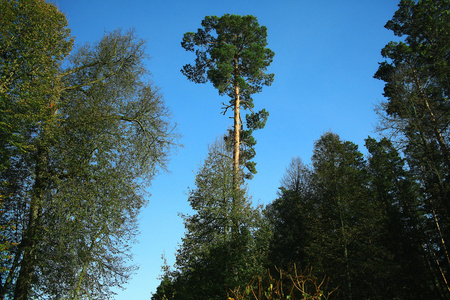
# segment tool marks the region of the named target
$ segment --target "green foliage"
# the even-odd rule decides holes
[[[375,260],[376,247],[370,243],[370,233],[374,226],[373,222],[376,215],[374,211],[374,204],[369,197],[366,189],[368,178],[363,157],[354,143],[346,141],[341,141],[338,135],[331,133],[325,133],[315,144],[312,157],[314,194],[314,210],[311,214],[311,237],[312,241],[309,245],[307,253],[308,261],[316,262],[311,266],[322,274],[326,274],[331,277],[330,286],[339,286],[339,290],[344,298],[361,297],[370,287],[363,279],[370,274],[369,270],[373,262],[366,261],[368,256]],[[357,268],[363,261],[367,264],[364,268]]]
[[[450,233],[449,141],[449,93],[450,1],[423,0],[419,1],[401,0],[396,14],[385,26],[404,40],[389,43],[381,52],[387,61],[381,63],[375,77],[386,82],[384,93],[386,101],[382,103],[379,112],[382,118],[380,127],[395,138],[376,140],[368,137],[365,144],[369,154],[366,160],[355,144],[341,140],[337,134],[325,133],[315,144],[311,167],[304,166],[299,159],[294,159],[283,178],[278,196],[265,210],[265,223],[263,238],[270,244],[260,264],[274,271],[276,264],[289,271],[280,273],[280,277],[256,277],[247,285],[229,287],[228,299],[319,299],[334,289],[332,299],[447,299],[449,294],[448,276],[450,268],[448,244]],[[197,82],[212,82],[221,95],[229,95],[233,100],[235,87],[245,83],[233,73],[233,61],[239,48],[232,43],[219,43],[219,34],[223,34],[223,40],[240,38],[230,30],[215,31],[218,17],[206,17],[199,32],[185,34],[182,47],[197,54],[196,65],[186,65],[182,71],[191,80]],[[297,274],[291,271],[294,265],[312,266],[309,283],[316,283],[315,278],[330,278],[328,287],[319,285],[318,294],[313,289],[295,294],[291,291]],[[246,118],[248,129],[241,132],[243,144],[254,145],[252,130],[264,126],[265,114],[252,114]],[[207,298],[214,294],[207,295],[206,284],[195,288],[196,296]],[[241,152],[243,158],[251,159],[255,151]],[[234,132],[230,131],[227,141],[232,145]],[[216,257],[217,252],[212,250],[207,253]],[[233,105],[224,104],[224,112]],[[223,276],[229,280],[233,274]],[[172,280],[172,288],[178,283]],[[204,267],[202,263],[194,269]],[[227,21],[233,24],[231,16]]]
[[[433,287],[433,275],[427,266],[427,254],[422,247],[420,228],[424,225],[424,215],[420,208],[419,186],[405,166],[405,162],[388,140],[384,139],[378,142],[369,138],[366,145],[371,155],[366,162],[354,143],[341,140],[336,134],[326,133],[316,142],[312,159],[313,168],[304,165],[299,158],[294,158],[282,179],[278,198],[266,208],[266,214],[273,230],[268,254],[269,262],[267,267],[272,268],[277,265],[288,271],[295,265],[312,267],[313,275],[319,278],[326,276],[330,279],[327,291],[336,288],[333,298],[339,299],[360,298],[384,299],[389,298],[409,299],[434,298],[438,295]]]
[[[18,244],[14,242],[10,242],[9,232],[16,230],[14,226],[10,224],[0,224],[0,259],[2,263],[0,266],[0,273],[5,273],[11,271],[9,266],[7,262],[11,260],[14,249]],[[0,194],[0,217],[3,218],[3,216],[6,212],[2,209],[3,204],[3,200]]]
[[[376,288],[382,296],[403,299],[412,299],[435,298],[439,297],[432,287],[434,279],[432,273],[427,265],[427,254],[423,248],[423,234],[421,230],[425,224],[425,213],[421,205],[421,197],[419,185],[410,171],[406,168],[405,160],[394,147],[391,141],[384,138],[378,141],[369,137],[366,141],[366,146],[370,154],[368,168],[370,176],[370,189],[377,204],[380,217],[373,235],[373,242],[378,244],[380,249],[385,253],[382,270],[377,270],[379,273]]]
[[[185,33],[182,43],[182,48],[196,53],[197,57],[195,65],[188,64],[183,67],[182,72],[188,79],[197,83],[204,83],[210,80],[221,95],[227,95],[233,99],[235,95],[234,87],[238,82],[244,102],[246,108],[253,108],[252,94],[260,92],[263,85],[270,85],[275,75],[263,73],[272,61],[274,54],[267,46],[267,28],[258,24],[256,17],[250,15],[244,16],[226,14],[222,17],[208,16],[201,23],[202,27],[195,33],[191,32]]]
[[[425,221],[421,229],[421,243],[428,253],[428,259],[436,273],[442,293],[448,298],[450,291],[448,273],[450,269],[450,256],[448,250],[448,241],[450,237],[450,207],[448,201],[450,194],[450,161],[449,140],[450,108],[449,103],[450,87],[448,78],[450,70],[449,50],[450,46],[450,1],[401,1],[398,9],[393,18],[385,26],[397,35],[405,39],[400,42],[390,42],[382,51],[382,55],[388,60],[381,63],[375,77],[385,82],[384,96],[388,99],[381,105],[382,127],[396,134],[396,141],[403,149],[408,165],[420,184],[422,197],[418,206],[425,216]]]
[[[301,159],[297,157],[292,159],[291,163],[281,181],[282,185],[278,193],[279,197],[266,207],[266,216],[270,221],[274,235],[270,238],[269,267],[277,266],[285,270],[289,270],[294,264],[301,265],[305,265],[305,248],[307,240],[306,219],[306,212],[311,200],[311,187],[312,189],[311,179],[312,171],[302,163]]]
[[[169,289],[173,289],[173,299],[224,299],[228,288],[233,288],[246,283],[256,274],[262,272],[261,254],[267,247],[261,222],[261,212],[259,208],[253,208],[243,190],[236,191],[234,187],[233,168],[233,161],[222,140],[210,147],[208,156],[196,175],[195,184],[196,188],[189,191],[189,202],[195,213],[187,216],[183,214],[186,232],[176,256],[175,271],[166,273],[153,299],[161,299],[162,295]],[[237,232],[233,232],[237,223]]]
[[[246,118],[247,126],[248,130],[241,130],[240,135],[240,150],[239,159],[240,165],[245,166],[248,172],[243,175],[247,179],[251,179],[253,175],[257,173],[256,168],[256,162],[252,161],[256,154],[254,147],[257,143],[255,138],[252,136],[254,130],[260,129],[264,128],[269,113],[264,109],[257,113],[246,114]],[[234,144],[233,137],[234,133],[232,129],[228,129],[228,134],[224,138],[226,144],[229,149],[232,149]]]
[[[0,26],[1,45],[0,50],[0,111],[1,115],[0,126],[0,170],[4,171],[11,163],[9,157],[29,152],[34,149],[29,140],[36,138],[29,132],[36,132],[42,124],[42,120],[50,118],[50,104],[54,102],[59,93],[58,80],[55,76],[63,59],[67,56],[72,46],[73,41],[70,37],[70,31],[67,27],[67,22],[63,14],[58,11],[54,6],[41,1],[9,1],[1,0],[0,5],[2,15]]]
[[[137,219],[139,211],[145,203],[142,186],[150,182],[159,168],[163,168],[176,138],[168,111],[156,88],[146,80],[147,72],[144,67],[145,45],[132,31],[123,33],[119,30],[108,34],[97,44],[80,47],[63,65],[63,58],[67,55],[72,43],[64,16],[53,5],[37,1],[1,1],[2,11],[0,70],[3,80],[0,87],[2,123],[8,130],[2,131],[1,197],[2,201],[1,227],[14,229],[2,234],[2,244],[19,246],[2,248],[2,259],[4,251],[10,252],[2,261],[2,265],[0,298],[28,299],[32,297],[105,299],[111,296],[111,288],[123,286],[136,267],[129,266],[130,246],[137,232]]]
[[[274,74],[265,73],[273,58],[274,52],[267,48],[267,28],[258,24],[256,17],[250,15],[244,16],[226,14],[221,17],[213,16],[207,16],[201,23],[202,27],[196,33],[192,32],[185,33],[181,45],[186,51],[195,52],[196,58],[194,65],[188,64],[183,67],[181,71],[188,79],[196,83],[204,83],[211,81],[220,94],[230,96],[229,104],[223,103],[223,115],[231,108],[235,113],[235,124],[239,123],[238,130],[242,131],[240,139],[235,127],[230,133],[230,137],[226,140],[232,148],[235,143],[239,144],[240,150],[243,154],[239,163],[243,163],[248,169],[250,173],[247,178],[256,173],[255,164],[249,160],[255,156],[254,146],[257,142],[252,136],[253,130],[264,128],[269,113],[263,109],[257,113],[253,112],[254,105],[252,95],[261,92],[263,85],[270,86],[274,78]],[[246,116],[247,130],[244,131],[240,113],[237,113],[240,108],[247,109],[252,112]]]
[[[23,244],[21,234],[29,218],[14,212],[26,210],[28,204],[23,197],[31,197],[29,189],[33,184],[33,170],[42,167],[34,161],[40,146],[46,145],[50,137],[44,137],[41,133],[45,127],[51,127],[54,121],[52,111],[60,93],[60,79],[56,76],[63,60],[71,50],[72,44],[66,19],[54,6],[41,1],[0,1],[0,8],[2,15],[0,22],[0,167],[0,193],[2,204],[1,225],[5,232],[2,239],[2,245],[7,252],[1,264],[7,271],[1,273],[0,299],[12,291],[13,274],[17,275],[18,264],[17,260],[30,243],[30,239]],[[45,180],[48,178],[41,177],[37,180]],[[19,243],[19,247],[9,247]]]

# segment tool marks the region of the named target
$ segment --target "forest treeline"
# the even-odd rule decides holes
[[[315,143],[310,165],[305,165],[299,157],[293,158],[282,179],[277,198],[265,207],[252,207],[243,175],[238,194],[233,185],[233,154],[227,138],[218,140],[210,146],[208,155],[197,173],[194,189],[190,190],[188,200],[195,213],[183,216],[186,232],[177,251],[174,267],[164,264],[160,284],[151,299],[450,299],[450,184],[449,130],[450,112],[450,1],[422,1],[402,0],[392,19],[384,26],[398,36],[398,42],[391,42],[382,49],[384,60],[373,77],[385,82],[384,101],[378,106],[380,139],[367,138],[364,145],[368,153],[366,158],[353,142],[342,140],[336,133],[326,132]],[[204,21],[197,40],[205,36],[203,31],[217,30],[218,40],[228,33],[237,37],[242,33],[226,20],[226,30]],[[197,61],[209,58],[215,64],[214,49],[208,48],[211,52],[197,54]],[[239,44],[231,36],[227,50],[237,57],[240,50],[228,50]],[[217,88],[215,73],[207,71],[208,78]]]
[[[230,15],[205,17],[199,30],[184,34],[181,46],[196,55],[195,64],[186,64],[181,72],[194,83],[211,82],[221,95],[230,99],[222,104],[223,114],[233,112],[234,127],[210,146],[208,154],[196,175],[194,188],[187,193],[194,214],[183,216],[186,232],[177,251],[174,267],[164,264],[160,284],[151,299],[450,299],[450,156],[449,152],[450,88],[450,0],[402,0],[394,16],[385,26],[399,38],[384,47],[381,53],[384,58],[374,76],[385,83],[384,100],[378,107],[380,139],[367,137],[365,145],[368,155],[364,156],[355,144],[341,139],[336,133],[326,132],[315,142],[310,164],[305,165],[299,157],[293,158],[282,179],[276,200],[264,207],[252,205],[246,183],[256,172],[254,130],[263,129],[269,114],[265,109],[254,111],[253,95],[272,83],[274,75],[266,72],[275,55],[267,46],[267,29],[258,24],[256,17]],[[145,186],[165,164],[178,139],[175,125],[157,87],[149,81],[145,63],[145,43],[131,31],[117,30],[106,34],[100,41],[72,49],[74,44],[65,16],[53,5],[43,0],[0,0],[0,289],[0,299],[107,299],[113,297],[113,289],[124,286],[135,269],[130,263],[130,245],[136,238],[138,213],[146,203]],[[244,123],[240,114],[248,110]]]

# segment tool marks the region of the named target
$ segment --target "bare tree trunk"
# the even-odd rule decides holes
[[[240,119],[240,102],[239,87],[237,84],[235,87],[235,92],[234,115],[234,144],[233,157],[234,161],[233,168],[234,184],[234,188],[236,191],[239,187],[239,171],[240,137],[240,126],[241,128]]]
[[[239,192],[240,186],[239,171],[240,139],[240,131],[241,127],[240,120],[240,102],[239,87],[236,83],[235,88],[234,115],[234,134],[233,141],[234,139],[233,156],[233,192],[231,212],[232,229],[231,230],[231,238],[235,242],[239,234],[239,219],[238,215],[239,203]]]
[[[428,97],[425,92],[419,80],[416,69],[410,64],[411,68],[413,71],[415,84],[418,90],[426,108],[429,116],[431,120],[431,124],[432,130],[434,134],[442,152],[444,156],[445,162],[448,166],[450,159],[448,150],[444,138],[439,130],[438,123],[435,115],[432,109],[428,100]]]

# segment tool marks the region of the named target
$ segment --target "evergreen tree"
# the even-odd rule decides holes
[[[369,137],[366,141],[366,146],[370,154],[369,159],[370,190],[378,208],[379,221],[373,236],[373,242],[377,244],[380,250],[384,255],[374,283],[375,291],[378,295],[384,298],[411,299],[438,299],[440,295],[436,290],[434,284],[435,279],[428,266],[427,254],[424,250],[425,240],[423,232],[425,213],[420,207],[422,199],[419,186],[410,171],[406,169],[405,161],[394,147],[391,141],[384,138],[378,141]]]
[[[341,299],[353,299],[369,297],[371,286],[371,269],[376,262],[376,248],[371,243],[371,234],[374,229],[374,203],[369,199],[367,189],[368,179],[365,160],[355,144],[347,141],[341,141],[338,135],[331,133],[325,133],[315,144],[312,159],[313,168],[314,206],[311,227],[311,239],[306,252],[312,267],[318,271],[319,277],[327,276],[331,278],[330,287],[339,287],[339,292]]]
[[[310,169],[302,163],[301,159],[297,157],[293,158],[281,181],[281,186],[277,197],[266,209],[266,215],[270,221],[273,233],[270,241],[269,256],[269,268],[277,267],[287,271],[293,269],[294,264],[299,268],[305,267],[305,248],[308,240],[307,233],[307,228],[308,224],[307,215],[310,210],[311,200],[311,178],[312,174]]]
[[[261,273],[259,253],[264,252],[261,245],[257,243],[258,228],[261,216],[261,210],[252,207],[244,190],[238,190],[239,194],[235,195],[233,169],[233,161],[230,153],[226,148],[223,141],[219,141],[210,147],[208,155],[196,176],[195,182],[196,188],[189,191],[189,202],[195,213],[191,215],[183,215],[186,232],[176,256],[175,272],[170,277],[172,281],[174,299],[225,299],[227,291],[239,286],[245,286],[255,274]],[[238,220],[238,235],[232,235],[233,220]],[[152,298],[157,299],[162,295],[157,293]],[[235,204],[239,205],[237,210],[232,208]],[[238,211],[238,216],[231,216]],[[158,289],[162,292],[163,286]]]
[[[449,274],[450,270],[449,241],[450,237],[450,187],[449,183],[450,175],[449,129],[450,113],[449,99],[450,91],[449,79],[450,47],[450,1],[424,0],[420,1],[402,0],[393,18],[385,26],[404,40],[390,43],[382,50],[382,55],[389,60],[382,63],[374,77],[385,82],[384,96],[388,99],[382,105],[384,121],[383,127],[398,134],[397,139],[403,149],[409,166],[422,187],[423,202],[419,205],[426,211],[428,225],[422,230],[426,237],[425,247],[430,254],[430,261],[447,298],[450,294]]]
[[[264,128],[269,113],[264,109],[258,112],[253,112],[254,105],[252,95],[261,91],[264,85],[269,85],[273,82],[274,74],[266,74],[265,72],[273,60],[274,52],[267,48],[267,28],[258,24],[256,17],[250,15],[244,16],[226,14],[221,17],[213,16],[207,16],[201,23],[202,27],[196,33],[192,32],[185,33],[181,44],[184,49],[196,53],[195,65],[186,64],[181,71],[188,79],[196,83],[205,83],[210,80],[221,95],[226,95],[230,97],[229,104],[223,103],[224,114],[231,108],[234,113],[234,124],[233,129],[228,140],[233,149],[234,168],[235,176],[239,175],[240,165],[242,160],[251,173],[256,173],[255,163],[250,161],[255,155],[253,146],[257,143],[252,135],[253,130]],[[252,111],[246,117],[247,130],[243,130],[243,124],[240,112],[241,108]],[[235,177],[235,185],[240,180]]]

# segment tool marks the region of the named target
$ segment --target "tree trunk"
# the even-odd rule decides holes
[[[233,158],[233,192],[231,212],[231,219],[232,223],[231,234],[232,241],[236,241],[237,237],[239,233],[239,222],[238,211],[239,207],[238,203],[239,199],[239,191],[240,187],[239,182],[239,171],[240,137],[240,126],[241,128],[240,119],[240,102],[239,87],[236,83],[235,88],[234,115],[234,134],[233,141],[234,139]]]
[[[240,102],[239,87],[237,84],[235,87],[235,92],[234,115],[234,143],[233,158],[234,162],[233,167],[234,185],[234,189],[238,191],[239,185],[239,171],[240,137],[240,126],[241,128],[240,119]]]
[[[28,225],[26,229],[20,246],[23,253],[22,261],[20,263],[20,269],[15,288],[14,296],[14,300],[25,300],[29,299],[31,288],[32,278],[34,274],[34,270],[36,263],[36,257],[37,245],[39,238],[39,234],[41,219],[41,213],[44,194],[46,183],[46,175],[47,153],[40,145],[38,148],[36,155],[36,178],[33,188],[33,192],[30,204],[29,213]]]
[[[446,165],[449,167],[450,163],[449,153],[444,138],[439,130],[438,122],[428,100],[428,96],[426,94],[419,80],[416,69],[410,64],[413,71],[415,84],[418,90],[426,108],[429,116],[431,120],[431,124],[432,130],[439,145],[445,160]]]

